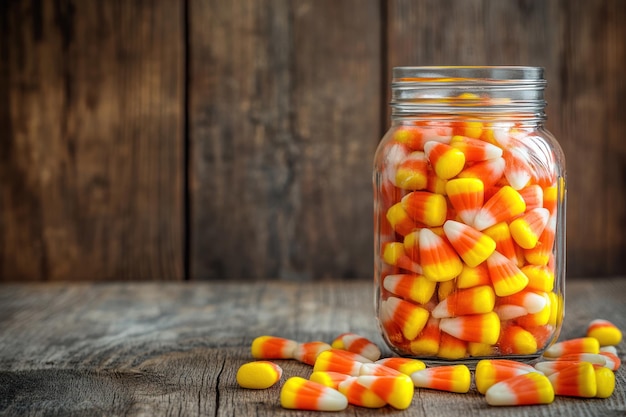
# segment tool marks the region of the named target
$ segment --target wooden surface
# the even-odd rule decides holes
[[[568,161],[568,261],[570,276],[613,276],[626,274],[626,178],[625,108],[622,103],[626,93],[626,8],[623,0],[536,0],[514,1],[454,0],[156,0],[152,1],[94,0],[5,0],[0,2],[0,281],[85,280],[281,279],[302,281],[329,278],[363,278],[372,275],[372,207],[371,166],[375,147],[388,125],[388,103],[391,67],[401,65],[538,65],[546,68],[549,130],[561,141]]]
[[[294,361],[276,361],[285,369],[281,383],[267,390],[245,390],[238,387],[235,377],[238,367],[251,360],[249,349],[251,341],[259,335],[270,334],[306,341],[319,340],[330,341],[340,333],[348,331],[359,333],[382,345],[373,316],[373,285],[368,281],[326,281],[317,283],[167,283],[37,284],[23,285],[5,284],[0,287],[0,416],[70,415],[75,416],[183,416],[208,415],[311,416],[320,414],[285,410],[279,404],[280,384],[291,375],[308,376],[312,368]],[[616,392],[608,399],[582,399],[559,397],[549,406],[491,408],[472,386],[469,394],[453,394],[420,389],[416,391],[412,406],[406,412],[389,409],[371,410],[350,406],[346,412],[329,415],[393,416],[457,416],[467,414],[486,416],[617,416],[626,414],[626,371],[623,366],[616,374]],[[566,316],[561,339],[580,337],[591,319],[604,318],[626,330],[626,279],[621,278],[573,280],[567,284]],[[625,359],[626,341],[618,346],[620,358]]]

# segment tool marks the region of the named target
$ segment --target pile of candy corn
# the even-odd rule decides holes
[[[427,367],[425,363],[417,359],[399,357],[381,358],[381,350],[367,338],[351,333],[343,333],[330,344],[319,341],[303,343],[275,336],[259,336],[252,343],[251,352],[256,361],[245,363],[238,369],[237,380],[242,388],[259,389],[269,388],[281,380],[284,371],[272,359],[294,359],[313,367],[308,377],[291,376],[281,385],[280,406],[289,409],[332,411],[344,410],[350,405],[371,408],[391,407],[397,409],[406,409],[411,405],[416,388],[461,393],[470,392],[473,374],[465,364],[458,364]],[[586,337],[556,343],[545,351],[544,360],[533,365],[506,359],[483,359],[476,364],[474,379],[476,390],[483,395],[489,405],[498,406],[549,404],[558,396],[590,398],[609,398],[615,389],[615,372],[622,365],[615,346],[621,342],[622,334],[618,328],[606,320],[594,320],[588,327]]]
[[[396,126],[385,136],[377,152],[375,167],[376,278],[379,286],[378,315],[385,334],[385,340],[398,354],[447,359],[540,354],[543,348],[556,339],[562,318],[563,303],[555,256],[560,208],[564,203],[564,181],[558,153],[550,138],[535,127],[525,127],[521,124],[459,120],[455,121],[428,120]]]

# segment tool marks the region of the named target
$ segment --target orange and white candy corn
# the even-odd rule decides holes
[[[537,352],[538,346],[537,342],[533,334],[521,327],[516,325],[509,325],[502,328],[502,330],[498,344],[499,344],[501,353],[505,355],[530,355]]]
[[[407,255],[403,244],[399,242],[388,242],[382,245],[382,255],[383,259],[387,264],[419,274],[423,273],[421,265],[416,262]]]
[[[315,371],[310,374],[309,380],[313,381],[334,389],[338,388],[340,382],[352,377],[351,375],[338,372],[330,371]]]
[[[479,393],[484,394],[493,385],[497,383],[508,379],[518,375],[521,375],[532,372],[539,372],[538,370],[527,364],[511,360],[503,359],[483,359],[477,363],[475,371],[475,379],[476,387]]]
[[[243,364],[238,370],[236,376],[236,380],[241,387],[251,389],[265,389],[270,387],[279,381],[283,373],[282,368],[273,362],[265,361],[256,361]]]
[[[459,275],[456,279],[457,289],[465,289],[477,286],[484,285],[491,285],[491,282],[486,264],[484,263],[472,268],[466,265],[463,265],[463,269]]]
[[[543,356],[547,358],[558,358],[568,354],[581,353],[586,353],[599,354],[599,344],[597,339],[590,337],[583,337],[563,341],[556,343],[544,351]]]
[[[264,336],[260,336],[254,339],[251,345],[251,353],[253,358],[258,359],[292,359],[295,351],[298,346],[298,342],[288,339],[266,335]]]
[[[400,235],[404,236],[410,233],[419,227],[419,225],[416,221],[412,219],[403,207],[401,203],[396,203],[387,210],[386,214],[386,218],[393,230]]]
[[[501,324],[498,315],[493,312],[489,313],[455,317],[456,318],[446,318],[440,319],[440,330],[462,340],[487,344],[495,344],[499,337]]]
[[[443,318],[474,314],[481,314],[489,312],[493,310],[495,303],[495,293],[490,285],[484,285],[463,290],[459,290],[453,293],[443,300],[431,312],[433,318]]]
[[[439,348],[436,355],[440,358],[454,360],[463,358],[467,356],[468,342],[457,338],[446,333],[442,333],[440,340]]]
[[[315,362],[313,370],[315,372],[319,371],[336,372],[356,376],[360,374],[360,369],[364,363],[372,363],[368,359],[354,353],[337,349],[330,349],[319,354]]]
[[[447,144],[435,141],[431,141],[424,144],[424,151],[427,158],[434,169],[437,176],[443,179],[449,179],[454,177],[463,170],[465,163],[465,156],[463,152]]]
[[[490,198],[486,202],[481,210],[476,215],[474,219],[473,226],[479,230],[483,230],[500,222],[509,220],[523,213],[526,209],[526,204],[523,198],[516,190],[509,186],[503,186]]]
[[[592,337],[598,340],[600,346],[618,345],[622,339],[622,333],[619,328],[609,321],[602,319],[596,319],[589,323],[586,334],[588,337]]]
[[[313,381],[307,380],[300,377],[290,377],[284,384],[281,390],[280,399],[281,406],[288,409],[292,409],[322,411],[341,411],[347,408],[348,404],[347,398],[338,391]]]
[[[457,178],[447,181],[445,186],[447,195],[452,205],[463,222],[471,226],[475,217],[478,212],[482,207],[484,203],[484,184],[480,179],[474,178]]]
[[[447,281],[452,279],[459,275],[463,267],[461,260],[453,248],[442,238],[429,229],[421,229],[419,239],[420,259],[423,275],[432,280],[438,282]]]
[[[391,357],[377,360],[375,363],[383,365],[389,368],[394,369],[406,375],[411,375],[412,373],[426,368],[425,363],[417,359],[408,358],[400,357]]]
[[[441,226],[445,222],[447,214],[447,203],[445,197],[439,194],[435,194],[427,191],[413,191],[402,198],[401,201],[402,206],[412,219],[425,225],[432,227]]]
[[[471,375],[469,369],[466,365],[458,364],[460,365],[439,366],[428,368],[415,372],[410,376],[416,388],[424,388],[457,393],[468,393],[471,383]]]
[[[594,368],[592,364],[587,362],[579,362],[563,369],[548,376],[556,395],[590,398],[595,397],[597,392],[597,387]]]
[[[480,180],[483,182],[485,189],[494,185],[502,178],[505,168],[505,160],[501,157],[496,158],[481,162],[478,162],[466,168],[458,174],[458,178],[475,178]]]
[[[606,366],[607,362],[607,358],[603,355],[591,353],[571,353],[556,357],[548,357],[544,356],[544,359],[558,361],[588,362],[594,365]]]
[[[321,341],[313,341],[311,342],[299,343],[293,354],[293,358],[303,363],[310,365],[314,365],[319,354],[330,349],[331,349],[331,345]]]
[[[414,393],[414,386],[412,380],[406,375],[402,374],[401,376],[374,376],[366,375],[357,377],[357,382],[361,385],[369,389],[391,406],[397,409],[402,410],[408,408],[412,401]]]
[[[453,148],[460,150],[465,156],[465,162],[474,162],[497,158],[501,157],[503,153],[501,148],[487,142],[473,138],[458,135],[452,137],[450,144]]]
[[[525,187],[518,191],[524,200],[526,204],[526,210],[530,210],[543,207],[543,190],[538,184],[532,184]]]
[[[529,182],[533,175],[533,171],[528,162],[529,156],[519,148],[510,148],[504,152],[503,157],[506,163],[504,174],[511,187],[517,190],[524,188]]]
[[[426,188],[428,178],[427,180],[428,163],[424,152],[417,151],[410,154],[397,166],[395,177],[395,185],[401,189],[410,190],[421,190]]]
[[[420,304],[425,304],[431,299],[435,292],[437,286],[436,282],[428,279],[422,275],[406,274],[393,274],[385,277],[383,281],[383,287],[388,291],[402,298],[410,300]]]
[[[374,392],[358,382],[358,377],[348,377],[347,379],[339,383],[337,390],[347,397],[348,403],[357,406],[369,408],[382,408],[388,403],[377,395]]]
[[[430,315],[429,310],[405,300],[395,297],[390,297],[382,303],[382,307],[385,311],[385,316],[390,318],[400,329],[402,333],[407,340],[412,340],[416,338],[425,326]]]
[[[497,296],[502,297],[508,296],[522,291],[528,284],[528,278],[513,262],[497,251],[495,251],[487,260],[487,266],[494,290]]]
[[[512,237],[519,246],[525,249],[531,249],[535,247],[540,237],[548,222],[550,215],[549,211],[544,208],[535,208],[525,213],[511,222],[509,227]]]
[[[493,385],[486,391],[485,396],[486,400],[489,405],[496,406],[528,405],[539,404],[549,404],[554,401],[555,393],[551,383],[547,377],[537,372],[531,372],[515,376],[506,380],[497,383]]]
[[[378,360],[381,356],[381,352],[377,345],[365,337],[352,333],[343,333],[336,338],[331,344],[332,348],[345,350],[356,353],[372,361]]]
[[[516,265],[519,266],[524,260],[524,254],[521,248],[516,244],[511,235],[509,225],[505,222],[500,222],[484,230],[483,233],[492,238],[496,244],[496,250],[510,260]]]
[[[419,356],[423,355],[428,356],[436,355],[439,350],[441,336],[441,332],[439,326],[440,319],[431,318],[428,319],[425,327],[420,333],[418,337],[410,342],[409,349],[413,354]]]
[[[472,227],[456,221],[449,220],[444,223],[443,228],[446,235],[450,243],[466,264],[471,267],[476,267],[487,259],[496,249],[496,242],[489,236],[480,232]]]

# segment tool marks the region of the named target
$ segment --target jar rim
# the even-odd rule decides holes
[[[393,68],[393,83],[427,82],[442,83],[446,84],[453,83],[459,83],[464,84],[478,82],[514,82],[519,83],[543,81],[543,76],[544,68],[533,66],[510,66],[399,66]]]

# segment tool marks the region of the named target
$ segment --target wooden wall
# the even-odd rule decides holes
[[[621,0],[137,0],[1,0],[0,5],[0,280],[86,280],[279,279],[370,278],[373,270],[371,163],[377,143],[389,124],[387,106],[391,68],[400,65],[538,65],[546,68],[549,128],[562,143],[568,162],[568,276],[626,274],[626,110],[626,3]]]

